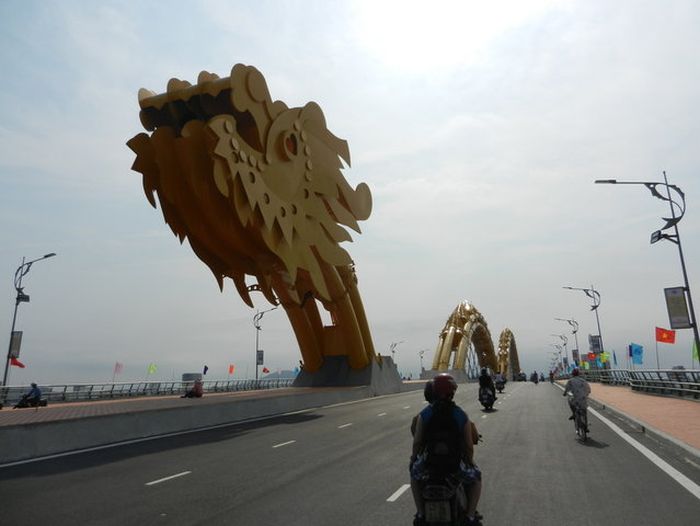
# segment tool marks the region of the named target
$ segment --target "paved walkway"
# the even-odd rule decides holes
[[[6,426],[31,424],[62,420],[69,420],[118,414],[159,410],[230,402],[234,400],[257,398],[268,398],[282,396],[293,396],[311,392],[313,388],[282,388],[253,391],[247,391],[216,393],[207,393],[201,398],[182,398],[178,395],[143,397],[112,400],[63,403],[50,403],[48,407],[36,408],[14,409],[10,406],[3,408],[0,412],[0,429]]]
[[[643,393],[621,386],[613,386],[591,382],[591,398],[624,414],[651,428],[655,429],[680,441],[700,451],[700,402],[687,399],[674,398]]]

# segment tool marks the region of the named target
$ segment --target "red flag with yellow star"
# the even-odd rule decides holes
[[[673,344],[675,343],[675,336],[676,330],[669,330],[657,327],[656,328],[656,341],[659,342]]]

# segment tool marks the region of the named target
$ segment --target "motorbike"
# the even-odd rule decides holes
[[[428,481],[422,491],[425,507],[425,525],[430,526],[463,525],[466,520],[467,500],[463,485],[453,474],[444,477],[436,478]]]
[[[34,400],[30,401],[28,395],[25,394],[13,407],[15,409],[19,408],[38,407],[47,407],[47,398],[42,398],[37,401]]]
[[[502,393],[504,389],[505,385],[505,381],[496,381],[495,384],[496,390],[497,388],[498,393]]]
[[[491,410],[495,401],[493,394],[490,389],[486,388],[481,388],[479,392],[479,400],[480,402],[486,410]]]

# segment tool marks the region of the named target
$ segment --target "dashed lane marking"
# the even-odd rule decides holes
[[[404,410],[409,409],[410,409],[411,406],[404,406],[403,408]]]
[[[276,448],[281,447],[292,444],[296,442],[296,440],[291,440],[281,443],[277,444],[272,446],[272,448]]]
[[[397,500],[409,487],[410,489],[410,484],[404,484],[386,500],[388,501],[386,502],[393,502]]]
[[[480,417],[483,419],[487,418],[488,415],[485,415],[485,414]]]
[[[354,425],[351,423],[348,423],[338,426],[338,429],[340,429],[348,427]]]
[[[170,480],[187,475],[191,473],[191,471],[185,471],[180,473],[166,477],[153,481],[149,482],[144,485],[149,486],[150,486],[164,482]]]

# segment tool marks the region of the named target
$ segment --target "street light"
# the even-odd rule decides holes
[[[579,324],[573,318],[569,319],[555,318],[556,321],[563,321],[568,323],[572,329],[572,333],[575,338],[576,349],[576,353],[579,353],[579,346],[577,337],[577,333],[579,328]],[[578,365],[578,360],[574,360],[574,353],[572,349],[572,361]]]
[[[590,288],[580,288],[565,286],[564,289],[572,290],[576,290],[583,291],[588,297],[592,299],[593,303],[591,310],[595,311],[596,319],[598,330],[598,334],[600,345],[600,353],[604,353],[604,347],[602,337],[598,312],[598,308],[601,302],[601,298],[600,293],[593,288],[593,284]]]
[[[418,352],[420,358],[420,362],[421,372],[422,373],[424,369],[423,368],[423,358],[425,354],[429,349],[422,349],[422,350]]]
[[[14,278],[14,286],[17,293],[9,344],[2,384],[3,386],[7,385],[8,374],[12,351],[13,336],[15,329],[18,307],[21,302],[30,302],[30,296],[23,293],[22,279],[29,271],[33,263],[45,259],[55,256],[55,253],[50,253],[26,263],[23,256],[22,264],[16,270]]]
[[[668,201],[671,212],[671,218],[662,218],[666,223],[664,227],[652,233],[650,242],[653,244],[662,239],[666,239],[677,244],[680,258],[685,287],[687,293],[689,310],[692,319],[691,326],[693,330],[695,346],[700,349],[700,339],[696,319],[687,273],[680,237],[677,225],[683,217],[685,210],[685,197],[683,192],[678,186],[669,184],[667,176],[663,170],[664,182],[624,181],[618,181],[614,179],[596,180],[595,184],[614,184],[643,185],[650,191],[652,195],[664,201]],[[671,190],[675,192],[680,199],[680,203],[672,200]],[[666,188],[666,196],[662,195],[657,189],[658,185]],[[675,234],[664,234],[661,232],[673,227]],[[679,215],[676,217],[676,209],[674,206],[678,208]]]
[[[549,345],[557,349],[557,353],[551,353],[558,356],[559,367],[562,372],[564,371],[562,356],[563,347],[559,344],[551,344]]]
[[[551,336],[555,336],[559,338],[563,343],[564,355],[566,359],[568,363],[568,349],[567,351],[568,338],[563,334],[551,334]]]
[[[259,338],[259,334],[261,330],[260,321],[265,313],[275,310],[280,305],[278,305],[263,311],[257,311],[253,318],[253,323],[256,329],[255,357],[255,376],[256,382],[258,379],[258,368]]]
[[[395,342],[391,343],[390,347],[390,351],[392,355],[392,359],[394,362],[395,365],[396,363],[395,357],[396,349],[395,351],[396,347],[400,344],[405,342],[402,340],[403,341]]]

